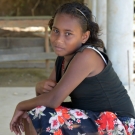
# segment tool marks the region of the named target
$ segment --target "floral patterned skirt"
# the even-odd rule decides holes
[[[93,112],[88,110],[72,109],[61,106],[55,109],[50,108],[42,106],[39,106],[28,112],[31,119],[36,130],[38,134],[39,135],[135,135],[135,119],[127,117],[117,117],[117,115],[111,112],[103,112],[99,113],[97,112]]]

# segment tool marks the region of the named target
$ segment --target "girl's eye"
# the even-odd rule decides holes
[[[65,35],[68,36],[72,34],[68,32],[67,31]]]
[[[55,33],[56,33],[60,32],[56,29],[53,29],[54,34]]]

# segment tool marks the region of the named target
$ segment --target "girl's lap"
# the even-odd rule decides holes
[[[42,106],[39,106],[30,111],[29,110],[29,115],[38,134],[43,135],[99,135],[97,134],[104,135],[121,135],[119,134],[126,135],[135,135],[135,133],[133,133],[135,126],[135,119],[127,117],[117,117],[117,115],[111,112],[104,112],[98,113],[87,110],[87,111],[82,110],[78,109],[72,109],[61,106],[55,109],[50,108]]]

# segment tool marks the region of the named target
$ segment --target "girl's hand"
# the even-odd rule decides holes
[[[30,119],[26,111],[22,111],[18,109],[17,110],[17,106],[11,121],[10,124],[10,129],[12,133],[13,131],[16,135],[20,134],[18,135],[21,135],[21,131],[25,131],[24,130],[22,119],[23,118],[27,119],[28,123]]]
[[[42,81],[38,83],[37,82],[36,89],[36,95],[39,95],[44,93],[47,92],[51,91],[56,85],[56,82],[52,80],[44,80],[46,81]]]
[[[23,116],[24,111],[21,111],[16,108],[16,109],[13,116],[11,121],[10,124],[10,129],[12,133],[13,131],[16,135],[20,134],[18,135],[21,135],[20,126],[20,118],[22,114]]]

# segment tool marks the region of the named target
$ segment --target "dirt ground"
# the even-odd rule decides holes
[[[46,69],[30,68],[32,69],[0,69],[0,87],[33,87],[37,84],[36,83],[42,80],[44,80],[48,78],[49,74],[50,74],[52,69],[49,69],[47,72]]]

